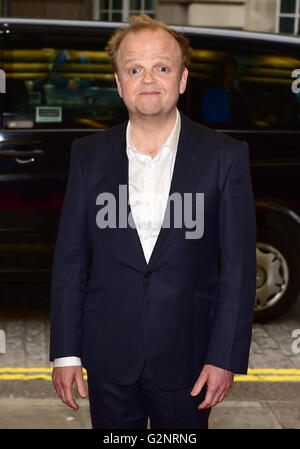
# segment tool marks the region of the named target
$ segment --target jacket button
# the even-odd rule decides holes
[[[150,278],[152,274],[152,272],[151,271],[147,271],[145,275],[146,278]]]

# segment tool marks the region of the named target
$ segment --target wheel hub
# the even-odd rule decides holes
[[[278,303],[284,294],[287,288],[289,280],[289,272],[287,263],[284,257],[280,251],[271,245],[257,242],[256,254],[257,256],[257,267],[256,292],[255,311],[266,309],[271,307]]]

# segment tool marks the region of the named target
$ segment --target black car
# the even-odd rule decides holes
[[[49,280],[57,231],[68,171],[69,155],[72,141],[76,138],[105,129],[126,119],[127,112],[117,92],[112,69],[104,48],[110,35],[121,23],[0,18],[1,57],[0,114],[0,282],[23,282]],[[300,37],[207,28],[173,26],[188,37],[193,50],[187,90],[180,98],[179,108],[191,118],[248,143],[257,216],[257,291],[255,309],[255,320],[267,321],[278,317],[286,311],[296,299],[300,288],[300,81]]]

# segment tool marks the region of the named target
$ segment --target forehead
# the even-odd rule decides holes
[[[180,48],[175,38],[166,31],[161,29],[156,30],[143,30],[136,32],[131,31],[122,41],[119,48],[118,55],[122,60],[132,57],[156,57],[162,55],[167,55],[171,59],[180,57]]]

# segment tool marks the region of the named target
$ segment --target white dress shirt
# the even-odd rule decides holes
[[[142,153],[136,149],[132,141],[131,135],[130,120],[128,121],[126,133],[126,151],[129,163],[128,164],[129,200],[133,218],[141,243],[146,261],[148,263],[159,233],[163,220],[168,198],[176,155],[181,125],[180,115],[178,109],[174,126],[166,141],[161,147],[155,157]],[[53,367],[64,366],[70,366],[81,365],[81,359],[77,357],[72,356],[54,359]]]

